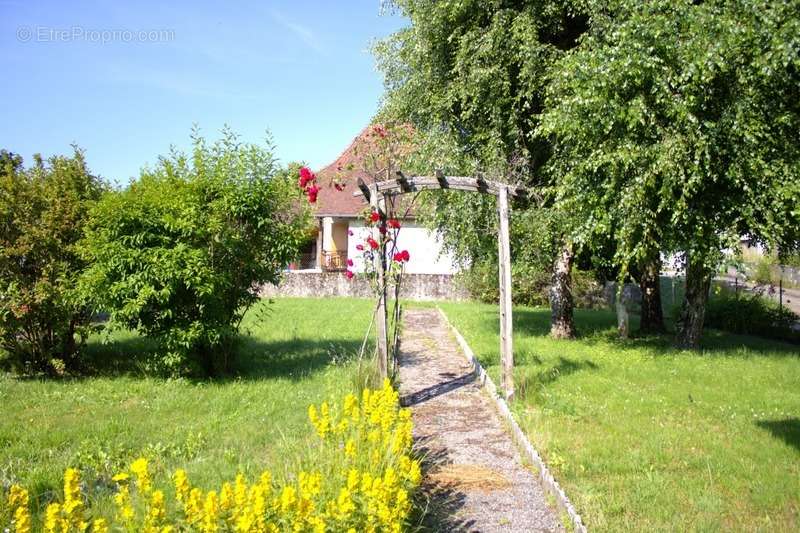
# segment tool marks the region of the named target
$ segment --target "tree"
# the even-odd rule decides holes
[[[634,265],[652,265],[659,252],[685,253],[687,284],[677,335],[679,346],[698,347],[711,278],[726,245],[745,235],[780,249],[797,238],[800,197],[797,135],[800,130],[800,62],[798,2],[739,1],[676,2],[665,0],[646,2],[620,1],[612,14],[583,38],[579,47],[564,56],[555,68],[537,138],[553,141],[552,172],[558,175],[559,204],[579,221],[573,234],[578,242],[590,242],[599,235],[613,234],[617,245],[616,262],[624,272]]]
[[[478,2],[438,2],[423,0],[398,0],[392,4],[411,20],[411,26],[399,31],[377,45],[375,52],[385,77],[386,93],[384,113],[395,119],[412,123],[418,135],[439,140],[447,147],[457,147],[452,171],[483,170],[546,192],[551,179],[543,170],[550,151],[548,139],[533,137],[545,94],[549,68],[568,49],[575,45],[577,37],[586,29],[588,18],[575,12],[570,1]],[[438,228],[452,248],[469,262],[481,259],[487,247],[497,246],[483,224],[493,209],[493,199],[443,195],[434,200],[436,213],[457,212],[456,218],[437,216]],[[574,333],[569,283],[574,251],[563,227],[553,227],[551,232],[562,236],[559,248],[549,259],[553,269],[553,334],[571,337]],[[550,207],[545,196],[542,202],[532,202],[532,208]],[[462,246],[454,243],[468,235],[476,235]],[[441,159],[430,159],[428,165],[442,165]],[[563,216],[546,220],[563,221]]]
[[[101,195],[105,187],[102,181],[89,172],[82,151],[75,148],[72,157],[54,156],[45,161],[37,154],[33,168],[26,169],[20,156],[4,150],[0,151],[0,347],[7,352],[7,362],[18,372],[39,372],[52,373],[77,370],[79,366],[78,352],[86,337],[90,315],[89,310],[75,295],[73,289],[79,275],[86,265],[79,255],[76,246],[87,220],[87,210]]]
[[[309,220],[298,196],[293,173],[280,171],[269,143],[264,147],[241,143],[235,134],[225,128],[221,139],[210,145],[195,131],[192,137],[194,150],[188,155],[175,150],[160,159],[155,169],[143,169],[140,178],[122,191],[107,196],[94,208],[84,243],[84,253],[91,266],[83,278],[82,291],[91,296],[97,308],[109,311],[111,325],[131,328],[160,341],[166,352],[160,363],[171,373],[203,372],[210,375],[228,369],[231,346],[247,308],[257,300],[259,287],[265,283],[276,283],[288,262],[296,257]]]

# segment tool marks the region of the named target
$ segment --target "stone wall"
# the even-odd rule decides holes
[[[296,297],[372,297],[372,292],[368,280],[361,275],[349,281],[343,272],[307,272],[285,272],[279,286],[265,285],[261,290],[261,295],[265,297],[291,296]],[[461,300],[469,298],[466,291],[456,286],[452,275],[442,274],[404,274],[401,289],[401,298],[420,301],[431,300]]]

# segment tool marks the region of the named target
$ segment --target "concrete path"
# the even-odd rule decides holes
[[[409,309],[404,312],[400,359],[400,384],[401,402],[412,409],[416,446],[425,454],[425,474],[423,482],[423,494],[428,500],[429,510],[425,526],[436,531],[525,532],[544,531],[564,531],[555,512],[546,502],[543,490],[534,476],[522,463],[519,452],[475,378],[472,365],[466,361],[447,326],[437,311],[430,309]]]

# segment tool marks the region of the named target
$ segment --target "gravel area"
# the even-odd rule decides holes
[[[534,476],[523,464],[517,449],[483,390],[475,380],[474,368],[467,362],[439,313],[431,309],[412,309],[404,311],[400,359],[400,385],[401,401],[413,411],[415,445],[425,456],[425,473],[422,492],[428,506],[425,527],[437,531],[524,532],[543,531],[564,531],[555,511],[547,504],[544,491]]]

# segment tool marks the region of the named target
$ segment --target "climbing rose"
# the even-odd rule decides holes
[[[398,229],[401,227],[400,222],[396,219],[393,218],[388,220],[388,226],[393,229]]]
[[[348,279],[352,279],[354,277],[354,273],[352,271],[348,270],[346,270],[345,274]]]
[[[403,250],[403,251],[395,253],[393,257],[394,261],[402,263],[403,262],[408,262],[410,258],[410,254],[407,250]]]
[[[378,229],[379,229],[379,231],[382,235],[386,235],[387,231],[387,229],[385,225],[381,225]]]
[[[355,246],[358,251],[363,251],[364,249],[363,245],[359,244]]]
[[[348,267],[352,267],[354,264],[352,259],[347,259],[347,263]]]
[[[368,237],[367,240],[367,242],[369,245],[373,250],[378,248],[379,245],[377,241],[375,241],[372,237]]]
[[[314,203],[316,202],[319,189],[316,185],[312,185],[306,188],[306,193],[308,197],[308,199],[310,203]]]
[[[301,167],[299,174],[299,187],[304,189],[308,184],[316,179],[316,177],[312,171],[306,167]]]
[[[380,215],[378,212],[374,211],[372,211],[370,215],[370,219],[372,222],[376,222],[380,220]]]

